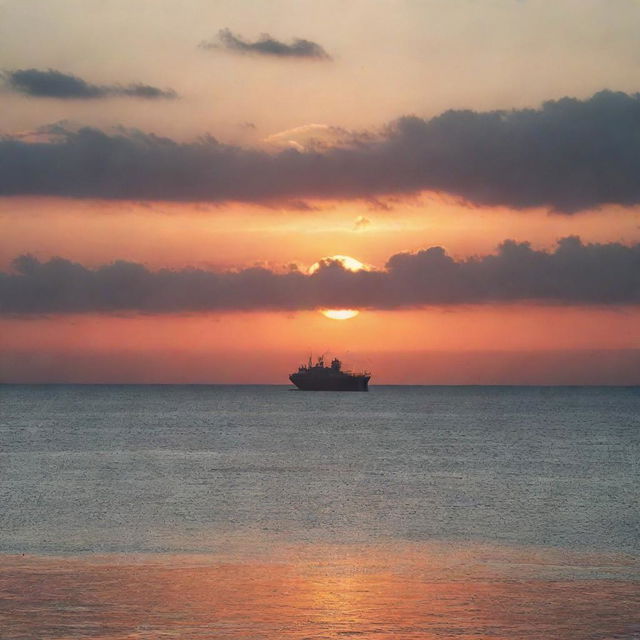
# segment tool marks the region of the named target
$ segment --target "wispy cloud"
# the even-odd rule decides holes
[[[325,60],[330,60],[331,58],[321,45],[309,40],[298,38],[293,39],[290,44],[280,41],[267,34],[263,34],[256,41],[250,42],[235,34],[228,29],[221,29],[214,40],[202,42],[199,46],[205,49],[221,49],[242,54],[249,54],[285,58],[291,58]]]
[[[178,97],[176,92],[171,89],[161,89],[153,86],[140,83],[136,83],[125,85],[100,85],[92,84],[77,76],[60,72],[52,69],[42,70],[32,68],[4,72],[3,76],[8,87],[15,92],[32,97],[43,98],[72,99],[94,99],[118,96],[148,99],[170,99]]]
[[[14,260],[14,272],[0,274],[0,314],[88,313],[104,313],[126,311],[148,313],[187,312],[217,310],[297,310],[333,307],[387,309],[450,305],[526,302],[572,305],[640,305],[640,244],[628,246],[617,243],[584,245],[577,236],[561,239],[554,251],[534,250],[527,242],[506,241],[499,246],[496,254],[456,261],[438,246],[417,252],[392,255],[383,270],[347,271],[337,262],[323,261],[317,271],[309,275],[294,268],[283,273],[257,267],[236,271],[209,271],[194,269],[150,271],[141,264],[119,261],[94,269],[60,258],[42,262],[26,254]]]
[[[371,225],[371,220],[364,216],[358,216],[354,222],[354,227],[353,227],[356,231],[365,229]]]

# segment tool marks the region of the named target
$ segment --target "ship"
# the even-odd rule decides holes
[[[290,374],[289,379],[298,389],[308,391],[368,391],[368,383],[371,376],[370,372],[361,372],[357,373],[342,370],[342,363],[338,358],[334,358],[329,366],[325,366],[324,356],[320,356],[314,365],[310,356],[307,365],[301,365],[296,372]]]

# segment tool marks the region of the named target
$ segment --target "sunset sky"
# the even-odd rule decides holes
[[[338,354],[350,367],[371,369],[373,384],[640,384],[640,49],[640,3],[635,0],[272,0],[268,3],[251,0],[0,0],[0,103],[0,382],[281,383],[310,352]],[[333,320],[320,312],[327,309],[359,309],[352,319]],[[331,256],[355,257],[365,268],[353,272]]]

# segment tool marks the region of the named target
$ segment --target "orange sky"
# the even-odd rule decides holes
[[[269,152],[306,148],[314,141],[330,146],[350,132],[378,135],[400,116],[434,117],[449,109],[538,109],[544,101],[570,95],[582,100],[605,88],[632,94],[637,90],[637,2],[619,2],[614,12],[606,0],[550,2],[539,0],[465,3],[464,8],[447,1],[406,2],[274,0],[267,10],[246,2],[189,0],[186,5],[140,0],[134,10],[126,0],[50,0],[31,11],[27,3],[11,0],[3,5],[4,68],[52,70],[77,76],[94,86],[127,86],[140,82],[176,91],[176,100],[139,100],[111,96],[104,99],[60,99],[21,94],[5,83],[0,93],[5,118],[0,133],[21,140],[43,140],[40,128],[56,123],[72,132],[85,125],[110,132],[139,130],[183,142],[210,134],[225,143]],[[286,383],[286,375],[307,353],[328,351],[374,370],[374,382],[547,383],[639,383],[636,350],[640,349],[640,312],[639,308],[556,307],[519,304],[392,311],[367,311],[348,321],[329,320],[317,312],[115,316],[63,315],[0,318],[0,381],[257,382]],[[609,205],[568,215],[547,210],[475,206],[445,193],[416,192],[409,196],[332,199],[257,204],[159,201],[32,196],[27,188],[16,196],[0,196],[0,271],[9,271],[14,257],[28,252],[43,261],[57,255],[92,268],[119,260],[137,261],[152,269],[194,267],[216,270],[262,265],[279,272],[294,263],[304,270],[321,258],[342,253],[381,270],[392,254],[440,245],[455,259],[491,254],[504,239],[530,242],[537,249],[552,249],[559,238],[577,234],[586,242],[633,244],[640,242],[640,206]],[[252,55],[197,46],[226,27],[250,43],[267,31],[281,43],[304,37],[320,45],[330,58],[320,61]]]
[[[367,311],[348,321],[329,320],[317,312],[279,313],[240,313],[115,317],[95,315],[54,316],[24,320],[20,318],[0,320],[4,356],[0,371],[2,381],[43,382],[55,378],[68,382],[99,382],[286,383],[288,373],[312,351],[317,355],[326,351],[341,356],[349,367],[373,370],[375,384],[475,384],[482,383],[505,384],[640,384],[640,310],[555,308],[515,305],[405,311]]]
[[[586,242],[621,242],[628,244],[640,241],[640,208],[607,207],[606,211],[595,211],[571,215],[549,213],[542,210],[513,211],[505,208],[470,207],[445,197],[425,193],[405,200],[387,199],[390,210],[381,209],[375,202],[309,202],[318,210],[301,211],[285,206],[270,208],[240,203],[223,205],[153,202],[146,203],[73,200],[58,198],[0,198],[0,265],[5,268],[20,253],[31,253],[42,260],[58,255],[93,267],[119,259],[141,262],[152,268],[194,266],[206,268],[239,268],[255,264],[279,268],[294,262],[306,268],[322,257],[338,254],[349,255],[380,268],[392,254],[440,245],[455,257],[493,253],[497,245],[505,239],[529,241],[537,248],[551,248],[559,238],[577,234]],[[359,216],[367,220],[365,226],[355,226]]]
[[[288,372],[310,353],[333,352],[355,367],[372,369],[377,383],[581,383],[638,382],[636,349],[640,349],[640,310],[537,306],[520,304],[397,311],[366,311],[350,321],[329,320],[317,312],[277,313],[231,313],[121,317],[90,315],[0,319],[4,356],[0,374],[2,381],[153,382],[286,383]],[[305,268],[324,255],[347,254],[381,268],[391,253],[442,244],[455,256],[490,253],[503,238],[529,240],[541,247],[551,247],[558,237],[579,233],[585,241],[640,240],[640,213],[622,209],[569,216],[536,211],[518,212],[467,207],[445,198],[425,194],[406,202],[392,202],[392,210],[373,209],[371,203],[319,203],[320,211],[296,211],[235,204],[217,207],[171,203],[114,203],[42,198],[0,199],[0,221],[3,238],[1,259],[6,268],[14,256],[29,251],[43,260],[58,254],[94,267],[117,258],[139,261],[152,268],[193,265],[205,268],[232,268],[261,263],[277,270],[294,261]],[[602,352],[630,351],[631,356],[611,356],[603,371]],[[370,223],[356,227],[357,216],[365,217]],[[530,353],[541,354],[534,363]]]
[[[632,350],[640,349],[640,311],[634,308],[612,309],[518,305],[396,311],[366,311],[350,321],[329,320],[317,312],[277,313],[232,313],[122,317],[87,315],[0,319],[4,357],[0,372],[1,381],[150,382],[286,383],[288,374],[308,353],[333,352],[355,367],[372,369],[377,383],[639,383],[640,363]],[[114,203],[41,198],[0,199],[0,223],[3,237],[0,258],[6,269],[14,256],[28,251],[43,259],[58,255],[95,267],[118,258],[139,261],[151,268],[193,266],[217,269],[262,264],[278,270],[293,261],[305,268],[324,255],[347,254],[380,268],[392,253],[441,244],[455,256],[491,253],[503,238],[529,240],[540,247],[551,247],[558,237],[579,233],[585,241],[640,240],[639,213],[622,209],[569,216],[537,211],[518,212],[467,207],[445,198],[423,194],[420,198],[392,203],[393,210],[373,209],[370,203],[319,203],[319,211],[297,211],[236,204],[216,207],[173,203]],[[614,354],[603,369],[603,350]],[[370,223],[356,227],[358,216],[365,217]]]

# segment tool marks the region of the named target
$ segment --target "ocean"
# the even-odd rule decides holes
[[[284,386],[162,386],[4,385],[0,390],[0,639],[140,638],[317,639],[373,638],[566,639],[640,638],[640,388],[552,387],[372,387],[369,393],[300,392]]]

